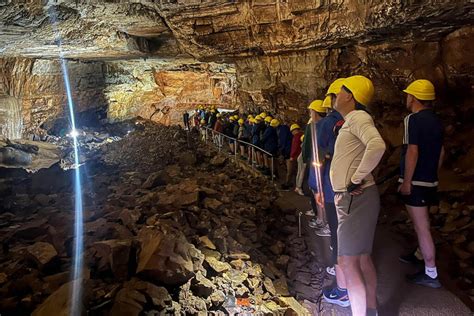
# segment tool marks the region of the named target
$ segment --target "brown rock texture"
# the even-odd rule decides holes
[[[105,91],[108,102],[108,116],[110,120],[121,120],[139,116],[164,124],[175,124],[182,123],[182,115],[184,111],[191,111],[201,104],[213,105],[223,108],[233,108],[238,101],[236,93],[236,76],[234,66],[226,64],[206,63],[200,63],[188,58],[188,60],[152,60],[114,61],[106,64],[106,77],[107,87]]]
[[[39,127],[49,119],[55,117],[61,117],[67,115],[67,101],[63,75],[59,60],[19,58],[0,58],[0,115],[3,110],[7,112],[7,119],[20,121],[14,124],[16,133],[25,135]],[[78,112],[93,108],[97,108],[105,104],[105,99],[103,95],[104,83],[104,76],[101,63],[89,62],[68,61],[69,78],[75,107]],[[20,115],[10,112],[9,102],[17,102]],[[15,131],[10,131],[13,136]]]
[[[48,118],[55,118],[63,111],[65,99],[56,61],[37,59],[59,57],[96,61],[91,63],[71,62],[75,99],[79,111],[100,106],[108,107],[110,120],[118,120],[140,116],[168,124],[179,122],[182,111],[192,109],[197,103],[220,104],[252,110],[271,110],[290,121],[298,119],[309,102],[323,96],[324,89],[335,78],[357,73],[372,77],[376,86],[376,114],[381,113],[380,104],[400,105],[403,101],[400,91],[410,80],[423,77],[433,81],[443,102],[458,106],[471,103],[473,46],[473,4],[469,1],[425,0],[414,2],[396,1],[316,1],[300,0],[288,2],[279,0],[241,1],[150,1],[93,3],[66,0],[46,5],[39,1],[13,2],[0,6],[0,24],[4,31],[0,33],[0,68],[4,74],[0,76],[0,118],[3,135],[14,137],[37,128]],[[155,58],[159,60],[113,61],[138,57]],[[198,63],[196,59],[203,61],[218,61],[226,64]],[[12,126],[4,126],[10,121],[20,121]],[[25,126],[19,134],[17,127],[21,124]],[[16,87],[10,87],[9,82],[15,82]]]

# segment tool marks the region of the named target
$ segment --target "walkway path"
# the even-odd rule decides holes
[[[376,233],[374,249],[374,259],[378,275],[378,301],[380,305],[379,315],[384,316],[400,315],[409,316],[432,316],[443,315],[456,316],[473,315],[467,306],[462,303],[456,296],[444,289],[432,289],[410,284],[405,281],[404,277],[406,273],[416,272],[411,267],[398,261],[398,257],[403,248],[396,235],[390,232],[387,226],[380,225]],[[303,224],[303,233],[308,246],[318,259],[326,265],[330,256],[329,249],[329,239],[316,236],[313,230],[307,226],[308,217],[305,217]],[[308,198],[300,196],[292,192],[282,192],[282,196],[277,202],[282,209],[291,210],[297,209],[304,212],[309,209]],[[323,303],[323,310],[322,315],[351,315],[350,309]],[[308,304],[313,311],[313,315],[317,315],[317,304]]]

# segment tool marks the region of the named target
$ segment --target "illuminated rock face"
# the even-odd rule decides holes
[[[136,61],[109,62],[106,68],[107,87],[105,91],[108,101],[108,117],[112,120],[119,120],[139,116],[165,124],[176,124],[182,122],[182,115],[184,111],[193,111],[197,105],[216,105],[220,107],[234,108],[236,104],[236,81],[235,70],[231,65],[219,64],[196,63],[191,60],[179,62],[173,61]]]

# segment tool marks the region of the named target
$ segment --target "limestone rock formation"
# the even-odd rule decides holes
[[[443,102],[462,106],[473,102],[469,94],[472,79],[473,31],[470,22],[473,16],[473,4],[468,0],[446,1],[425,0],[407,3],[399,1],[272,1],[159,1],[145,1],[94,3],[83,1],[62,0],[54,3],[12,1],[0,6],[0,24],[5,31],[0,36],[0,120],[13,126],[2,126],[2,134],[12,138],[35,132],[49,119],[63,115],[66,103],[60,68],[57,61],[43,58],[67,57],[82,61],[68,61],[74,101],[78,110],[105,108],[111,120],[119,120],[139,115],[163,123],[178,123],[182,112],[200,103],[217,104],[254,110],[270,110],[290,121],[298,120],[308,102],[321,97],[330,80],[358,72],[370,76],[376,84],[376,104],[399,105],[402,101],[399,92],[411,79],[425,77],[434,81]],[[110,61],[120,59],[136,58],[132,61]],[[453,94],[457,96],[454,100],[448,96]],[[207,61],[216,61],[222,64],[214,64]],[[373,112],[384,113],[377,108]]]

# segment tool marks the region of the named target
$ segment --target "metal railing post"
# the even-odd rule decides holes
[[[274,158],[272,154],[271,159],[271,180],[273,184],[274,181]]]
[[[255,168],[256,155],[255,154],[255,149],[256,148],[252,147],[252,155],[251,160],[252,168]]]
[[[237,163],[237,161],[238,145],[238,141],[239,140],[235,139],[234,144],[234,158]]]

